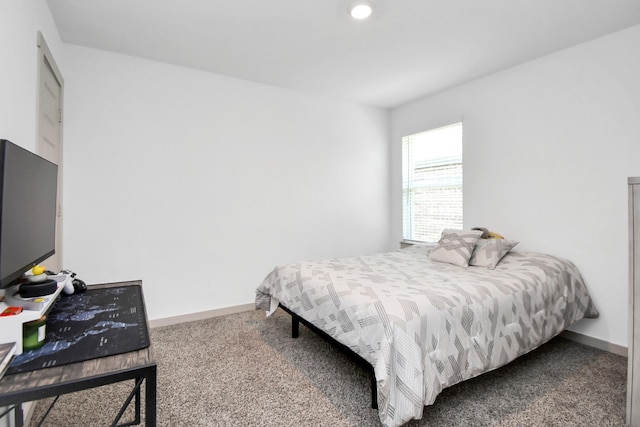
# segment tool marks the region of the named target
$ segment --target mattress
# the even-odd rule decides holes
[[[373,366],[376,378],[379,416],[384,426],[399,426],[412,419],[421,419],[424,405],[432,404],[442,389],[501,366],[541,345],[581,318],[598,316],[578,269],[570,261],[546,254],[513,251],[506,255],[494,270],[481,267],[462,267],[434,261],[427,257],[432,247],[417,245],[406,249],[376,255],[310,261],[278,266],[268,275],[256,291],[256,306],[271,314],[282,304],[358,354]]]

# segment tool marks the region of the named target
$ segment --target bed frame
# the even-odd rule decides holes
[[[378,409],[377,397],[377,383],[373,366],[363,358],[348,347],[339,342],[322,330],[290,310],[280,303],[279,307],[292,316],[292,338],[299,338],[299,324],[301,323],[325,340],[340,350],[363,368],[368,371],[370,376],[371,398],[371,407],[374,409]]]

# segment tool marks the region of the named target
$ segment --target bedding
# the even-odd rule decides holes
[[[444,388],[499,367],[532,350],[550,339],[579,319],[598,315],[578,270],[570,261],[544,254],[512,251],[506,254],[494,269],[474,266],[463,267],[433,260],[429,256],[434,247],[417,245],[397,251],[367,256],[303,262],[276,267],[256,290],[256,307],[273,313],[281,304],[353,351],[372,365],[376,378],[379,418],[384,426],[397,426],[422,417],[424,405],[431,405]]]
[[[511,240],[501,239],[479,239],[468,264],[470,265],[481,266],[491,269],[494,269],[505,255],[515,247],[519,242]]]
[[[477,230],[470,230],[470,231],[446,229],[442,232],[442,236],[434,248],[430,251],[429,256],[434,261],[446,262],[452,264],[467,267],[471,258],[477,243],[484,232]]]

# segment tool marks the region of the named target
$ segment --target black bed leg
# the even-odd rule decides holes
[[[310,329],[329,342],[350,356],[360,365],[369,371],[371,386],[371,407],[374,409],[378,409],[377,395],[377,383],[373,366],[363,358],[348,347],[337,341],[325,332],[315,326],[310,322],[299,316],[281,304],[280,307],[286,312],[291,315],[292,321],[292,338],[299,338],[299,324],[301,322]]]
[[[292,338],[298,338],[299,336],[299,320],[297,316],[293,315],[292,316]]]
[[[372,409],[378,409],[377,396],[377,384],[374,370],[372,369],[370,370],[371,388],[371,405]]]

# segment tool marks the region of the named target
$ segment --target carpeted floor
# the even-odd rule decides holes
[[[380,426],[377,411],[370,408],[369,374],[302,325],[299,339],[290,339],[290,317],[281,311],[269,319],[259,310],[153,329],[151,335],[158,364],[158,426]],[[422,419],[410,422],[409,426],[624,426],[626,399],[626,358],[578,344],[561,338],[557,338],[504,367],[444,390],[432,406],[425,407]],[[42,426],[108,426],[133,384],[128,382],[62,396]],[[37,403],[32,422],[37,425],[52,398]],[[128,411],[126,420],[133,418],[132,411]]]

